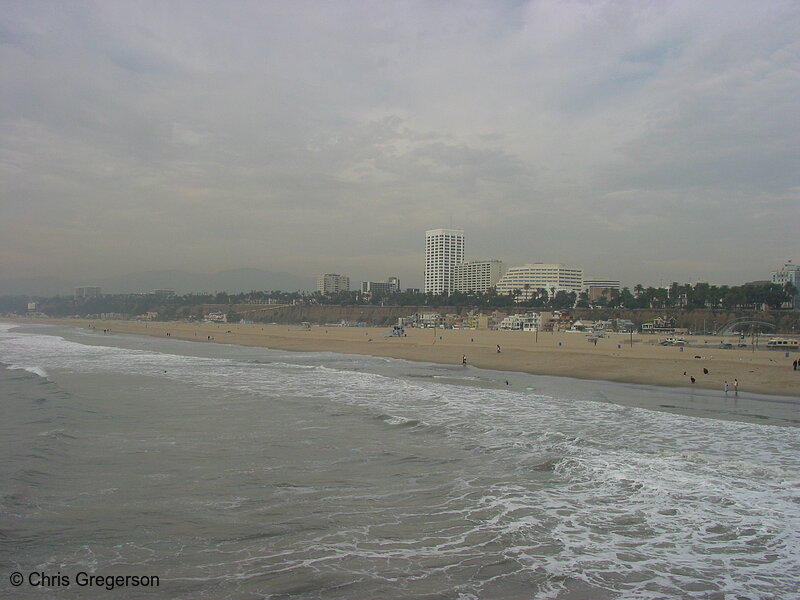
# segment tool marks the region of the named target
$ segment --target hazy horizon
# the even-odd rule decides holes
[[[657,3],[606,0],[581,2],[261,2],[6,2],[0,20],[2,99],[0,118],[0,280],[49,277],[89,283],[127,273],[172,269],[204,274],[250,267],[305,278],[329,271],[349,275],[353,289],[362,281],[400,276],[402,287],[423,287],[424,230],[452,226],[466,231],[466,259],[497,258],[507,263],[558,262],[584,269],[584,275],[620,279],[624,285],[708,282],[734,285],[765,278],[789,259],[799,263],[800,137],[800,5],[790,1],[703,3],[684,1]]]

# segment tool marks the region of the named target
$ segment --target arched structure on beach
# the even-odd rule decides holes
[[[716,335],[731,335],[737,331],[741,331],[749,326],[750,330],[756,328],[760,329],[768,329],[772,331],[776,331],[776,325],[765,321],[756,320],[749,317],[744,317],[742,318],[735,319],[723,325],[718,331]]]

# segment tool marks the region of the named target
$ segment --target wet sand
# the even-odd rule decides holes
[[[55,323],[123,333],[168,337],[190,341],[224,343],[299,351],[326,351],[389,357],[446,364],[460,364],[465,354],[468,364],[487,369],[651,385],[702,388],[722,391],[726,380],[729,384],[730,394],[734,393],[734,379],[738,379],[740,392],[800,397],[800,371],[792,370],[792,361],[800,357],[796,351],[788,359],[781,351],[719,348],[722,338],[710,336],[688,336],[685,348],[658,345],[659,337],[648,335],[612,335],[598,340],[596,345],[580,333],[538,333],[510,331],[406,329],[406,337],[388,337],[389,328],[362,327],[350,328],[316,326],[306,329],[291,325],[225,324],[165,322],[108,321],[73,319],[25,319],[20,322]],[[735,343],[735,338],[723,340]]]

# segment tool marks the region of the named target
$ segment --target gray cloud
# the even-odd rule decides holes
[[[629,283],[703,279],[729,284],[762,277],[797,250],[800,133],[795,100],[800,96],[800,14],[795,2],[668,3],[548,1],[513,3],[316,3],[186,2],[6,3],[0,22],[0,183],[0,275],[92,277],[155,268],[210,271],[247,266],[307,275],[330,270],[348,273],[355,279],[399,274],[409,285],[421,283],[423,230],[451,224],[467,229],[467,255],[500,258],[512,263],[540,260],[573,263],[593,274],[618,277]]]

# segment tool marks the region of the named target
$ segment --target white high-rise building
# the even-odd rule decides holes
[[[516,290],[520,290],[520,294],[517,298],[518,302],[530,300],[539,289],[545,289],[549,297],[560,291],[571,292],[578,294],[582,291],[583,283],[583,270],[569,267],[561,264],[534,263],[510,268],[496,286],[497,293],[502,295],[512,293]]]
[[[343,291],[349,291],[350,285],[349,277],[337,274],[326,273],[318,276],[317,281],[317,291],[323,294],[330,293],[337,293]]]
[[[424,292],[437,294],[454,292],[453,279],[455,267],[464,261],[464,230],[435,229],[426,231],[426,257],[424,281]]]
[[[481,292],[485,293],[492,287],[496,285],[505,273],[507,269],[506,265],[500,260],[480,260],[478,261],[470,261],[461,263],[455,266],[454,271],[453,290],[460,292]]]

